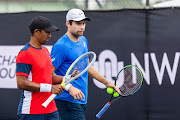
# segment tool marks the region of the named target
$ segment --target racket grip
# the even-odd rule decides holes
[[[42,105],[45,109],[51,101],[56,97],[56,94],[52,94]]]
[[[110,107],[111,103],[110,102],[106,103],[106,104],[99,112],[96,116],[99,120],[101,117],[108,108]]]

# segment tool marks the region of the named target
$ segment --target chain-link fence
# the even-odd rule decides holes
[[[179,7],[180,5],[180,0],[0,0],[0,13],[12,13],[17,12],[36,11],[65,11],[70,9],[71,8],[79,8],[85,10],[108,10],[127,9],[138,9],[164,7]]]

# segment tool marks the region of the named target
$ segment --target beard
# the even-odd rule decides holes
[[[40,43],[43,45],[47,44],[48,40],[48,39],[44,40]]]
[[[84,30],[83,32],[79,32],[78,30],[77,35],[79,36],[83,36]]]
[[[82,32],[78,32],[74,33],[70,33],[75,37],[83,36],[83,32],[81,33]]]

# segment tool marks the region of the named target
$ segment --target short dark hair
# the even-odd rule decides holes
[[[36,29],[30,29],[31,35],[35,34],[34,33],[34,30]],[[40,31],[41,33],[41,29],[37,29]]]

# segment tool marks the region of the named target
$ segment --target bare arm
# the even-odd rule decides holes
[[[35,92],[40,91],[40,84],[27,80],[27,77],[23,76],[19,76],[21,75],[15,77],[17,77],[17,86],[20,90],[21,89],[29,91],[34,91]]]
[[[91,77],[95,78],[97,80],[102,83],[106,86],[106,84],[110,83],[109,82],[106,78],[99,73],[92,65],[88,71],[88,73],[90,76]]]
[[[19,76],[21,75],[15,77],[17,77],[17,86],[19,89],[23,89],[23,90],[36,92],[40,91],[40,84],[27,80],[27,77],[23,76]],[[64,87],[60,85],[52,85],[51,92],[51,93],[56,94],[60,94],[62,91],[63,93]]]
[[[113,88],[120,93],[120,92],[119,88],[118,88],[113,84],[110,82],[103,76],[102,76],[92,65],[88,71],[88,74],[92,77],[94,78],[105,85],[107,87],[112,87]]]
[[[61,84],[63,79],[63,76],[56,75],[54,72],[56,69],[53,65],[52,74],[52,80],[53,84]]]

